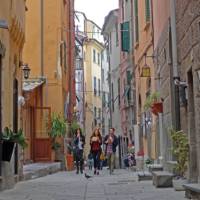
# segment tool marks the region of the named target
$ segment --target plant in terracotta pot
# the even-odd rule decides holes
[[[149,109],[151,109],[151,112],[156,115],[158,115],[158,113],[162,113],[163,111],[163,104],[161,100],[160,102],[160,94],[157,92],[153,92],[155,93],[150,94],[147,98],[144,105],[144,109],[145,111]]]
[[[177,162],[174,169],[175,171],[176,176],[175,179],[182,180],[184,181],[183,183],[187,182],[186,181],[186,173],[188,164],[189,154],[189,144],[187,135],[181,130],[179,131],[173,130],[175,129],[170,129],[169,131],[172,141],[173,146],[171,150],[177,161]],[[179,185],[178,190],[183,190],[182,183],[182,181],[181,182],[181,188]]]
[[[11,130],[10,128],[6,127],[5,127],[3,132],[2,132],[0,140],[2,141],[2,160],[10,162],[14,149],[16,143],[17,144],[23,149],[27,147],[28,145],[27,143],[22,129],[19,129],[16,133]]]
[[[55,160],[61,160],[59,159],[61,152],[61,139],[66,135],[67,127],[67,123],[64,117],[57,113],[53,113],[51,117],[50,124],[49,137],[50,135],[52,146],[52,148],[55,152]]]

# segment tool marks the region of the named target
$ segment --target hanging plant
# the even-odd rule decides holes
[[[158,100],[160,97],[160,93],[159,92],[155,92],[151,94],[146,98],[146,100],[144,104],[144,109],[145,111],[151,108],[152,104],[156,102],[158,102]]]

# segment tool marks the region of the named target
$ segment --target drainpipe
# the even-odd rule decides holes
[[[41,28],[40,26],[40,41],[41,39],[40,44],[40,77],[43,78],[44,76],[44,0],[40,0],[40,22],[41,20],[40,24]],[[42,93],[40,97],[40,102],[41,100],[40,104],[42,108],[43,106],[44,95],[43,97],[44,88],[42,88]],[[47,91],[47,85],[46,87],[46,93]],[[46,96],[46,100],[47,102],[47,98]]]
[[[175,112],[174,115],[174,127],[176,130],[180,130],[180,110],[179,93],[179,86],[174,84],[174,81],[180,79],[178,75],[178,66],[177,49],[177,42],[176,25],[176,11],[175,0],[170,0],[170,10],[171,18],[170,16],[171,22],[171,31],[172,53],[173,71],[173,85],[172,83],[174,90],[174,97],[172,96],[174,103],[173,107]]]
[[[41,53],[40,57],[41,56],[40,60],[41,72],[41,77],[45,76],[44,75],[44,0],[41,0],[40,3],[40,13],[41,17],[40,15],[41,19],[41,34],[40,32],[41,36],[40,34],[41,39],[40,37],[41,41],[41,45],[40,49]]]

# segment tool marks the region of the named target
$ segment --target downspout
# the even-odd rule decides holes
[[[45,76],[44,75],[44,0],[41,0],[40,3],[40,13],[41,17],[40,15],[41,19],[41,34],[40,32],[41,36],[40,34],[41,44],[40,48],[41,54],[40,60],[41,72],[41,77]]]
[[[172,118],[172,121],[174,121],[174,128],[177,130],[180,130],[180,109],[179,92],[179,86],[174,83],[175,80],[179,80],[180,78],[178,75],[178,66],[177,49],[177,41],[176,24],[176,11],[175,0],[170,0],[170,9],[171,15],[170,19],[171,25],[171,39],[172,45],[171,43],[172,49],[172,54],[173,78],[173,83],[172,83],[174,90],[174,97],[172,94],[173,102],[174,100],[174,105],[172,105],[172,110],[174,107],[174,120]]]

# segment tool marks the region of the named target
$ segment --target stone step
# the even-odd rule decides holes
[[[27,180],[34,179],[45,176],[51,174],[55,173],[61,170],[61,164],[60,162],[56,162],[54,163],[36,163],[25,165],[23,168],[23,176],[21,180],[23,181]]]
[[[154,171],[153,173],[152,171],[153,179],[153,185],[155,185],[157,187],[171,187],[173,186],[172,181],[174,175],[166,171]]]
[[[146,172],[142,171],[137,173],[138,177],[138,181],[141,181],[152,180],[152,174],[150,172],[146,171],[144,171]]]
[[[147,166],[150,173],[151,172],[152,173],[154,171],[163,171],[163,166],[159,164],[151,164]]]
[[[185,189],[185,193],[186,197],[190,199],[195,199],[193,200],[198,199],[200,199],[200,184],[196,183],[197,184],[184,184],[183,186]]]

